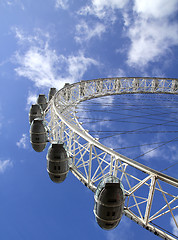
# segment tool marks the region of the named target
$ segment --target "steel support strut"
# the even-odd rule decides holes
[[[178,94],[178,79],[152,78],[105,78],[79,82],[69,85],[69,84],[57,92],[48,105],[45,111],[45,117],[52,113],[50,117],[50,122],[46,117],[46,121],[50,134],[50,141],[57,138],[69,144],[68,145],[69,155],[71,156],[72,160],[70,167],[71,172],[86,186],[94,192],[96,189],[95,183],[108,175],[120,176],[120,179],[125,179],[128,186],[124,186],[126,194],[129,200],[132,196],[139,213],[138,216],[134,213],[128,203],[124,210],[124,214],[143,227],[155,233],[164,239],[174,240],[175,238],[162,230],[152,225],[151,222],[154,219],[162,216],[168,212],[170,212],[176,226],[177,224],[173,211],[178,207],[177,206],[171,207],[170,204],[178,201],[178,197],[166,192],[161,186],[157,189],[156,183],[163,182],[174,188],[178,188],[178,180],[160,172],[150,168],[134,160],[120,154],[102,144],[88,133],[81,125],[76,116],[76,107],[79,103],[90,99],[113,95],[124,94]],[[157,191],[161,192],[165,201],[164,207],[161,207],[156,213],[151,216],[150,214],[154,199],[154,195]],[[138,198],[135,194],[140,189],[144,187],[150,188],[146,198],[143,198],[143,202],[146,202],[146,209],[142,212]],[[140,179],[133,173],[128,171],[128,166],[131,167],[145,174],[144,178]],[[130,181],[131,178],[138,182],[133,186],[131,186]],[[169,202],[167,201],[166,194],[169,194],[172,198]],[[151,185],[147,182],[151,180]],[[161,214],[162,210],[166,211],[162,214]],[[95,167],[97,163],[99,167]],[[143,197],[139,196],[140,200]]]

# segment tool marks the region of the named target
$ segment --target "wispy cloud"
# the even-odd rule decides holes
[[[177,236],[178,236],[178,229],[172,217],[171,216],[170,223],[170,224],[173,229],[173,234]],[[178,223],[178,215],[175,215],[176,222]]]
[[[115,70],[111,69],[111,74],[108,75],[108,78],[118,77],[122,77],[127,76],[126,73],[126,71],[124,69],[120,68],[116,69],[113,69]],[[116,52],[117,53],[120,51],[117,49]]]
[[[5,5],[9,7],[14,7],[15,6],[20,7],[21,10],[24,10],[25,9],[24,5],[21,0],[1,0],[0,4],[3,4],[5,7]]]
[[[72,83],[81,80],[84,74],[88,69],[91,65],[98,66],[99,62],[94,59],[85,56],[83,51],[79,51],[76,55],[72,54],[68,56],[64,56],[63,54],[59,54],[53,49],[49,46],[50,38],[48,33],[44,33],[40,30],[36,30],[35,36],[26,36],[23,32],[16,29],[16,36],[21,45],[22,44],[26,46],[24,51],[18,51],[15,55],[14,60],[18,66],[14,69],[19,76],[27,78],[34,82],[36,87],[55,87],[59,89],[64,86],[65,82]]]
[[[67,9],[69,7],[68,0],[56,0],[56,2],[55,7],[58,8]]]
[[[28,35],[22,28],[16,27],[12,27],[12,32],[14,33],[19,45],[22,47],[39,46],[37,47],[44,46],[49,43],[50,39],[50,34],[47,32],[40,30],[42,29],[36,28],[34,30],[34,34],[32,35]]]
[[[140,148],[141,154],[146,154],[142,156],[143,159],[148,160],[153,159],[151,158],[162,156],[162,151],[159,150],[161,149],[157,149],[153,150],[154,147],[146,146],[141,146]]]
[[[76,33],[75,40],[80,43],[88,41],[95,37],[96,37],[100,38],[102,34],[106,31],[106,26],[104,24],[98,23],[93,24],[93,26],[90,26],[92,25],[85,22],[86,21],[81,21],[76,27]]]
[[[112,96],[108,96],[101,98],[97,98],[95,99],[96,103],[99,103],[101,107],[101,108],[105,109],[108,108],[109,109],[113,107],[114,103],[114,97]]]
[[[164,154],[165,149],[164,147],[160,148],[162,147],[159,148],[159,144],[157,145],[147,145],[146,146],[147,142],[143,142],[142,145],[144,146],[140,146],[140,154],[142,155],[141,158],[147,161],[151,161],[154,157],[155,158],[159,159],[160,156],[163,160],[164,157],[164,160],[166,155],[167,157],[167,154]],[[155,135],[152,139],[152,142],[159,142],[163,141],[163,136],[162,136],[159,134]]]
[[[152,160],[154,158],[161,159],[166,161],[172,164],[173,163],[177,160],[178,151],[176,142],[173,141],[166,144],[167,138],[158,134],[157,135],[154,139],[153,142],[161,142],[165,141],[165,143],[161,143],[156,145],[147,146],[149,145],[142,146],[140,146],[140,153],[143,154],[142,159],[148,160]],[[144,143],[142,144],[144,145]]]
[[[117,227],[113,230],[106,232],[106,234],[107,240],[115,240],[122,239],[126,240],[135,239],[134,237],[134,233],[135,232],[131,231],[130,223],[131,223],[129,219],[127,217],[123,216],[122,217],[122,218],[120,222]],[[129,235],[128,233],[129,231]]]
[[[13,164],[11,160],[0,160],[0,173],[4,173],[8,168],[13,166]]]
[[[178,151],[177,145],[171,144],[172,145],[168,145],[167,148],[168,157],[170,162],[172,162],[177,161]]]
[[[115,136],[104,139],[103,144],[108,147],[112,149],[116,149],[120,147],[125,146],[127,142],[122,137],[118,135],[119,136]]]
[[[22,134],[22,136],[18,142],[15,144],[20,148],[26,149],[27,148],[27,144],[28,138],[26,134]]]
[[[127,5],[128,1],[129,0],[109,0],[111,1],[103,0],[92,0],[91,4],[89,5],[87,5],[81,9],[80,10],[78,13],[82,15],[88,15],[86,14],[94,15],[100,19],[104,19],[105,20],[114,22],[116,19],[115,9],[116,10],[122,9]]]
[[[1,63],[0,61],[0,67],[2,67],[9,62],[9,59],[5,59],[7,60],[3,60]]]
[[[83,52],[82,51],[77,54],[79,55],[71,55],[67,57],[65,57],[63,56],[64,61],[65,60],[67,76],[68,79],[72,79],[72,83],[73,82],[82,78],[84,74],[91,65],[99,66],[100,64],[99,62],[94,59],[87,57],[85,57]]]
[[[38,98],[37,94],[36,94],[33,92],[29,92],[27,100],[27,106],[26,110],[29,110],[29,106],[31,106],[31,105],[36,103],[37,101],[37,96]]]

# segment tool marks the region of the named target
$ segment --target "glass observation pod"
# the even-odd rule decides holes
[[[46,158],[47,158],[47,169],[49,176],[52,181],[56,183],[60,183],[64,181],[69,171],[69,157],[65,146],[64,143],[59,143],[55,142],[57,143],[52,143],[49,148],[48,151]]]
[[[37,118],[32,121],[32,122],[30,130],[30,139],[33,149],[37,152],[42,152],[45,148],[47,144],[48,139],[47,132],[47,128],[44,123],[43,119],[39,118]]]
[[[56,88],[50,88],[48,96],[48,100],[50,101],[57,91]]]
[[[43,111],[46,109],[48,103],[47,98],[44,94],[39,94],[38,99],[37,97],[37,102],[41,107]]]
[[[98,225],[103,229],[109,230],[115,228],[118,224],[120,221],[123,214],[124,204],[125,198],[124,189],[122,184],[119,178],[113,176],[109,176],[101,180],[98,186],[94,196],[95,200],[94,212]]]
[[[43,113],[42,115],[42,109],[40,105],[38,104],[33,104],[30,109],[29,114],[29,123],[31,124],[34,119],[37,118],[42,118]]]

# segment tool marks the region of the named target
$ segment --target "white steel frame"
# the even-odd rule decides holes
[[[54,96],[49,103],[44,115],[49,133],[49,142],[60,141],[64,142],[67,146],[68,151],[71,157],[70,170],[78,179],[90,189],[95,192],[98,181],[107,176],[111,175],[119,177],[123,184],[125,189],[126,199],[125,203],[124,214],[148,230],[165,239],[172,240],[176,238],[162,229],[154,225],[152,221],[161,217],[168,213],[170,213],[174,223],[178,228],[178,224],[175,217],[175,212],[178,208],[178,198],[177,194],[178,180],[148,167],[120,154],[109,148],[101,144],[98,139],[93,138],[82,126],[78,120],[76,114],[76,108],[79,103],[94,98],[119,94],[130,94],[139,93],[150,94],[154,93],[178,94],[178,79],[152,78],[105,78],[86,81],[82,81],[72,84],[67,84],[60,90]],[[160,202],[160,206],[152,211],[152,206],[157,195],[164,203]],[[142,174],[142,178],[138,178],[138,171]]]

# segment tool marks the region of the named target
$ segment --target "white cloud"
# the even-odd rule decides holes
[[[61,8],[65,10],[66,9],[69,7],[68,2],[68,0],[56,0],[56,4],[55,7],[57,8]]]
[[[131,66],[144,66],[148,64],[150,62],[159,60],[160,58],[171,51],[171,47],[178,44],[178,25],[174,23],[169,24],[171,23],[164,21],[164,22],[156,20],[148,20],[140,18],[135,21],[135,22],[134,26],[130,27],[128,33],[128,35],[131,41],[131,46],[128,55],[128,64]]]
[[[109,73],[108,78],[118,77],[122,77],[126,76],[126,73],[124,69],[120,68],[113,70],[111,70],[112,74],[110,74]],[[118,48],[116,51],[116,53],[121,52]]]
[[[127,27],[131,24],[131,18],[129,13],[125,11],[123,11],[123,14],[124,26]]]
[[[108,108],[112,108],[112,107],[114,103],[114,97],[112,96],[105,96],[107,97],[100,98],[96,98],[95,101],[101,105],[101,108],[105,109]]]
[[[0,4],[7,5],[9,7],[15,7],[13,6],[17,7],[15,6],[20,7],[21,10],[24,10],[25,9],[24,5],[21,0],[1,0],[0,3]]]
[[[166,78],[165,73],[163,73],[161,69],[157,67],[153,67],[152,70],[152,74],[151,75],[155,77],[160,77],[165,78],[165,76]],[[148,74],[147,75],[148,77]]]
[[[116,16],[114,12],[115,10],[122,9],[127,5],[128,1],[129,0],[109,0],[111,1],[105,0],[92,0],[92,2],[91,4],[86,6],[79,11],[79,14],[84,15],[91,14],[89,15],[94,15],[99,18],[102,19],[106,19],[110,21],[114,22],[116,18]]]
[[[144,67],[150,62],[154,62],[158,60],[166,54],[171,52],[171,47],[178,45],[178,24],[171,18],[173,17],[177,7],[176,5],[176,1],[156,0],[147,1],[145,0],[141,1],[135,0],[133,20],[133,25],[132,23],[128,24],[127,32],[129,37],[131,41],[131,46],[128,53],[128,59],[127,63],[131,66],[139,66]]]
[[[117,70],[117,75],[115,76],[119,77],[123,77],[126,76],[125,70],[124,70],[120,68]]]
[[[48,87],[54,84],[54,82],[56,86],[56,81],[55,76],[57,75],[56,72],[56,68],[55,64],[58,62],[58,58],[55,52],[47,48],[46,49],[42,49],[38,47],[31,47],[25,54],[21,54],[17,53],[16,58],[17,62],[20,66],[15,69],[15,70],[19,76],[22,76],[28,78],[34,82],[37,87],[41,87],[44,86]]]
[[[170,223],[170,224],[173,229],[173,234],[177,236],[178,236],[178,229],[172,217],[171,216]],[[178,215],[175,215],[176,222],[178,223]]]
[[[168,145],[167,148],[168,157],[170,162],[174,163],[174,160],[176,162],[177,161],[178,151],[177,145],[176,145],[170,144],[172,145]]]
[[[153,159],[151,158],[162,156],[162,152],[158,149],[153,150],[154,147],[145,146],[141,146],[140,148],[141,154],[146,154],[142,156],[143,159],[148,160]]]
[[[0,67],[2,67],[9,62],[9,59],[5,59],[7,60],[3,60],[1,63],[0,61]]]
[[[109,30],[110,24],[115,22],[120,16],[117,11],[120,10],[124,21],[123,36],[130,38],[130,47],[124,48],[127,53],[127,64],[132,67],[139,67],[143,71],[148,64],[152,62],[156,62],[167,55],[171,54],[172,48],[173,47],[178,45],[178,25],[175,19],[175,15],[178,8],[177,0],[168,1],[166,0],[142,0],[144,1],[136,0],[132,2],[128,0],[123,1],[117,0],[113,0],[109,1],[105,0],[92,0],[91,3],[82,8],[78,13],[85,16],[88,15],[93,15],[103,21]],[[85,40],[91,39],[93,35],[98,36],[105,31],[106,33],[106,28],[95,31],[95,27],[92,35],[92,33],[86,24],[79,24],[76,30],[80,33],[76,37],[76,41],[82,42],[83,38]],[[120,52],[120,49],[116,50]]]
[[[37,101],[37,97],[38,97],[35,93],[31,92],[30,91],[27,99],[27,105],[30,106],[33,104],[35,104]],[[29,109],[28,108],[28,110],[29,110]]]
[[[177,0],[173,0],[169,1],[165,0],[148,0],[150,1],[145,0],[139,1],[141,0],[135,0],[135,4],[134,9],[137,13],[141,14],[146,18],[155,17],[153,18],[158,18],[167,17],[171,15],[176,11],[178,7]]]
[[[27,142],[28,138],[26,134],[22,134],[22,136],[20,140],[15,144],[20,148],[26,149],[27,147]]]
[[[91,28],[85,21],[81,21],[81,23],[76,26],[76,35],[75,40],[80,43],[82,43],[84,41],[88,41],[94,37],[98,37],[100,38],[102,34],[106,31],[106,26],[103,24],[99,23],[95,23],[93,27],[92,25]]]
[[[76,82],[74,81],[79,80],[83,77],[84,74],[87,70],[89,66],[93,65],[98,66],[99,64],[100,63],[95,60],[94,59],[85,57],[83,52],[78,52],[80,53],[76,56],[72,55],[68,57],[67,58],[63,56],[63,60],[64,59],[67,66],[67,72],[68,78],[72,80],[72,82]]]
[[[32,35],[27,35],[21,28],[17,27],[12,27],[12,31],[14,32],[15,36],[18,41],[18,43],[22,46],[44,46],[49,43],[50,39],[50,34],[47,32],[42,31],[41,29],[37,28],[34,29],[34,34]]]
[[[40,29],[35,36],[27,36],[23,33],[16,35],[21,44],[27,46],[26,50],[22,52],[16,52],[15,57],[15,61],[19,65],[15,70],[18,75],[29,79],[34,82],[36,87],[55,87],[59,89],[64,86],[65,82],[72,83],[81,80],[84,74],[88,69],[92,65],[98,66],[100,64],[95,60],[89,57],[85,57],[83,52],[81,51],[74,55],[65,56],[62,54],[58,55],[55,50],[51,49],[49,46],[49,33],[43,33]]]
[[[106,146],[112,149],[116,149],[118,148],[126,145],[126,141],[119,135],[118,136],[114,136],[104,139],[102,143]],[[111,126],[112,122],[111,124],[110,122],[110,128]],[[110,133],[109,135],[111,135]],[[107,128],[107,125],[106,126]]]
[[[12,161],[10,160],[0,160],[0,173],[4,173],[6,169],[13,166]]]
[[[117,240],[118,238],[118,234],[113,231],[109,232],[107,234],[107,239],[110,240]]]
[[[116,228],[112,230],[108,231],[106,231],[106,234],[105,232],[107,239],[108,240],[115,240],[122,239],[126,240],[135,239],[134,232],[130,230],[131,228],[131,223],[130,219],[129,219],[123,215],[121,220]],[[129,235],[128,233],[129,231]]]

